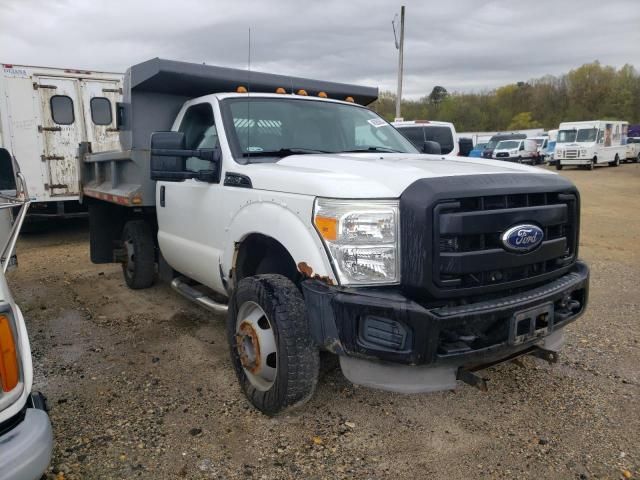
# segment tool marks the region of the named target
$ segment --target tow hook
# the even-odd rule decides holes
[[[554,364],[558,362],[559,358],[559,353],[555,351],[549,350],[539,347],[538,347],[529,354],[536,357],[546,361],[550,364]]]
[[[478,375],[474,372],[463,368],[459,368],[457,372],[457,380],[463,381],[463,382],[475,387],[484,392],[488,391],[488,387],[486,379]]]
[[[507,361],[511,361],[522,367],[523,365],[520,361],[520,357],[527,355],[531,355],[546,361],[550,364],[558,363],[559,357],[559,353],[551,350],[545,349],[539,346],[533,346],[526,350],[515,354],[506,358],[497,361],[471,367],[460,367],[457,372],[456,377],[459,380],[484,392],[488,391],[488,386],[487,379],[477,374],[476,372]]]

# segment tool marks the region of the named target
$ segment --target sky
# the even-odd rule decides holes
[[[0,62],[8,63],[124,72],[128,66],[155,57],[243,68],[247,67],[251,29],[251,66],[252,70],[376,86],[383,90],[396,91],[398,54],[394,43],[392,20],[402,4],[406,5],[404,70],[404,97],[417,98],[428,95],[434,85],[442,85],[449,91],[484,91],[509,83],[565,73],[585,63],[595,61],[619,67],[628,62],[640,70],[640,9],[638,0],[454,0],[445,1],[323,0],[222,1],[218,0],[140,1],[136,0],[0,0]]]

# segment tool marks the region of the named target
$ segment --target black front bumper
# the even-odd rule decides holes
[[[406,297],[400,289],[364,288],[352,288],[329,286],[317,280],[306,280],[302,285],[312,334],[317,344],[337,354],[410,365],[450,365],[471,367],[497,361],[514,355],[540,343],[542,339],[577,319],[584,311],[588,300],[589,270],[584,262],[576,262],[574,268],[562,276],[537,287],[512,295],[464,305],[452,306],[428,307]]]

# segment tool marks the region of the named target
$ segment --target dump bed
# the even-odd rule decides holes
[[[362,105],[367,105],[376,100],[379,92],[376,88],[301,78],[200,64],[181,62],[156,58],[130,67],[125,74],[124,83],[123,102],[118,105],[117,125],[119,132],[120,150],[111,152],[91,153],[91,145],[86,143],[80,146],[82,195],[128,206],[151,206],[155,204],[154,182],[150,180],[150,137],[152,132],[170,130],[176,117],[185,101],[210,94],[236,91],[240,85],[254,92],[275,93],[278,87],[292,93],[304,89],[310,96],[323,92],[330,98],[343,100],[349,96]]]

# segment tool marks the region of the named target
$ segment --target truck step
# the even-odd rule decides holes
[[[216,301],[201,291],[190,284],[190,280],[185,277],[178,277],[172,280],[171,285],[172,288],[186,298],[214,313],[221,314],[226,314],[228,309],[228,305]]]

